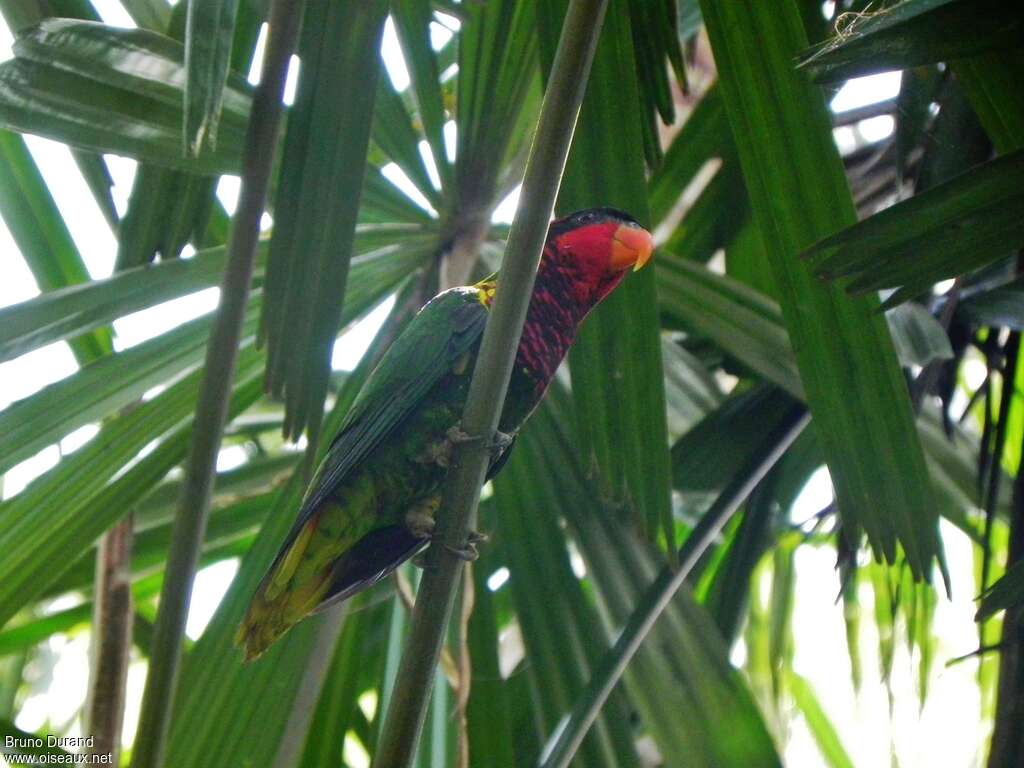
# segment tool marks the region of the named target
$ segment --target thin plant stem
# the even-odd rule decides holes
[[[271,8],[267,47],[259,85],[255,93],[247,136],[239,204],[232,230],[216,321],[207,347],[204,374],[195,415],[192,446],[174,524],[152,644],[152,650],[132,760],[132,768],[157,768],[162,765],[178,672],[183,637],[200,546],[205,533],[217,457],[224,428],[246,304],[249,294],[259,230],[277,145],[283,108],[282,99],[291,55],[295,49],[303,7],[303,1],[275,0]]]
[[[132,638],[133,608],[130,567],[133,532],[133,517],[131,512],[103,535],[97,548],[92,648],[91,678],[86,709],[87,732],[94,740],[89,752],[96,756],[109,755],[113,765],[119,764],[120,741],[125,703],[126,685]]]
[[[792,444],[810,421],[810,415],[802,409],[799,415],[782,426],[773,447],[767,454],[754,458],[726,487],[687,538],[679,551],[679,567],[675,570],[665,568],[644,594],[612,647],[606,654],[592,676],[591,681],[568,716],[561,721],[542,752],[539,768],[565,768],[574,756],[605,702],[659,617],[682,586],[707,549],[712,545],[727,522]]]
[[[411,626],[373,764],[375,768],[405,768],[413,761],[422,728],[437,665],[463,563],[451,550],[465,546],[468,529],[473,523],[490,451],[489,446],[497,426],[541,254],[606,9],[607,0],[572,0],[566,17],[524,179],[521,202],[512,225],[493,306],[475,366],[462,421],[463,430],[477,439],[458,445],[444,490],[442,505],[411,622]]]
[[[984,499],[985,522],[983,532],[983,555],[981,571],[980,591],[984,592],[989,587],[991,574],[992,534],[997,509],[1002,471],[1002,460],[1005,448],[1010,407],[1013,400],[1013,384],[1015,380],[1021,342],[1021,333],[1014,331],[1010,335],[1005,347],[1005,361],[1002,371],[1002,386],[999,409],[995,425],[994,447],[989,463],[986,468],[988,472],[986,491]]]
[[[84,717],[87,733],[94,738],[88,754],[98,756],[108,756],[114,766],[120,763],[120,744],[124,718],[127,679],[133,635],[134,607],[131,586],[131,560],[134,532],[134,514],[130,511],[103,534],[97,545],[94,584],[94,601],[90,644],[90,679]],[[123,408],[120,415],[126,415],[139,406],[137,402]]]
[[[1003,618],[996,692],[996,704],[989,759],[987,768],[1009,768],[1019,764],[1024,754],[1024,735],[1021,728],[1021,720],[1024,715],[1024,608],[1020,604],[1008,607]],[[1024,473],[1019,470],[1014,480],[1009,526],[1009,537],[1006,567],[1007,571],[1019,562],[1024,561]]]

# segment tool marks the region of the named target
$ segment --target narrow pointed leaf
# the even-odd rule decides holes
[[[284,481],[278,481],[270,491],[232,503],[218,505],[212,512],[210,523],[201,551],[201,561],[203,565],[243,555],[247,551],[270,511],[277,491]],[[153,578],[162,577],[172,536],[172,526],[169,521],[136,533],[132,546],[131,579],[138,584],[148,584]],[[40,597],[44,599],[79,591],[88,593],[92,590],[95,567],[95,547],[79,559],[44,590]],[[97,505],[91,502],[87,511],[93,512]],[[157,594],[160,587],[158,583],[153,594]],[[97,519],[105,519],[106,515],[97,515]]]
[[[187,768],[205,768],[213,751],[225,750],[243,762],[263,763],[269,754],[275,756],[304,673],[320,619],[302,622],[254,664],[244,665],[232,638],[253,593],[291,525],[302,495],[305,480],[300,466],[278,492],[265,522],[242,562],[238,572],[209,625],[191,653],[186,657],[168,743],[167,764]],[[358,368],[350,375],[325,423],[325,433],[334,435],[369,370],[369,364],[381,350],[379,336]],[[236,725],[226,731],[221,725],[227,721]],[[329,441],[321,441],[319,452],[325,451]]]
[[[989,588],[983,596],[975,618],[976,621],[984,621],[999,611],[1012,608],[1024,602],[1024,562],[1017,562],[1004,575]]]
[[[793,501],[803,489],[812,473],[822,465],[819,445],[812,430],[805,430],[751,495],[743,513],[743,518],[729,544],[728,550],[713,574],[702,603],[715,620],[726,642],[733,643],[742,629],[742,622],[752,598],[751,591],[756,590],[755,573],[765,553],[775,546],[780,532],[780,518],[784,520],[791,509]],[[761,413],[760,422],[754,422],[755,428],[767,417],[778,423],[781,415]],[[745,422],[736,421],[737,432],[747,433]],[[763,659],[768,657],[768,642],[765,636]],[[762,404],[769,405],[774,397],[761,398]]]
[[[717,408],[712,411],[672,447],[674,489],[685,494],[697,494],[711,500],[718,495],[732,477],[763,448],[763,435],[776,431],[785,416],[797,402],[782,390],[767,384],[760,384],[744,391],[734,392]]]
[[[206,230],[215,205],[219,205],[215,197],[217,178],[208,176],[200,176],[143,162],[137,168],[126,212],[119,229],[116,272],[152,262],[158,253],[164,260],[177,259],[185,245],[192,241],[198,247],[204,243]]]
[[[185,44],[185,66],[187,73],[184,107],[184,123],[185,143],[191,156],[197,156],[207,147],[214,147],[217,142],[217,133],[230,59],[239,0],[189,0]]]
[[[255,457],[235,469],[218,472],[212,502],[213,516],[217,515],[224,506],[251,496],[262,496],[279,486],[290,474],[302,456],[297,452],[288,452],[281,454]],[[140,533],[153,528],[168,527],[172,520],[174,504],[181,492],[182,481],[181,477],[162,483],[140,499],[139,507],[134,516],[134,529]]]
[[[485,555],[473,566],[474,588],[474,607],[468,623],[467,641],[472,669],[470,696],[467,707],[469,762],[491,762],[497,765],[511,765],[515,763],[508,697],[508,684],[501,676],[499,656],[499,636],[500,628],[495,607],[495,597],[487,585],[491,570],[493,559]]]
[[[1002,156],[885,210],[814,244],[804,255],[812,260],[814,274],[827,279],[850,278],[845,283],[850,293],[862,293],[884,288],[903,287],[907,291],[922,291],[941,280],[962,274],[1006,256],[1024,243],[1024,221],[1018,212],[1024,209],[1024,150]]]
[[[132,402],[153,387],[171,380],[201,364],[212,318],[204,316],[123,352],[105,357],[0,412],[0,430],[10,438],[0,445],[0,473],[78,428],[107,416]],[[381,254],[356,259],[353,272],[356,279],[347,295],[348,300],[340,319],[341,326],[350,323],[388,295],[402,280],[407,272],[406,261],[400,254]],[[248,309],[244,335],[247,344],[255,337],[257,317],[261,303],[256,298]],[[197,276],[211,281],[219,277],[216,270],[175,270],[173,276],[193,279]],[[220,253],[211,253],[200,260],[221,263]],[[109,282],[125,285],[124,275],[116,275]],[[160,266],[160,270],[181,262],[171,262]],[[180,279],[173,286],[181,291]]]
[[[67,633],[79,626],[89,624],[94,607],[90,601],[37,619],[6,628],[0,632],[0,657],[22,652],[57,633]]]
[[[436,224],[434,216],[399,190],[396,186],[385,178],[380,168],[370,163],[365,176],[359,218],[359,223],[393,223],[397,222],[430,226]]]
[[[299,768],[334,768],[339,765],[347,733],[352,726],[359,710],[358,700],[362,690],[361,686],[363,674],[380,633],[377,623],[384,607],[379,605],[371,611],[365,605],[353,608],[347,617],[332,660],[309,731]]]
[[[469,19],[462,29],[458,44],[457,107],[457,160],[455,169],[456,191],[459,207],[468,213],[487,210],[495,203],[502,172],[511,169],[517,183],[521,173],[509,156],[519,136],[531,134],[532,127],[522,121],[536,118],[524,110],[530,89],[537,81],[536,4],[501,0],[484,4],[470,4],[467,9]]]
[[[653,698],[639,708],[650,721],[656,739],[672,765],[776,765],[780,763],[755,706],[737,674],[729,666],[725,647],[708,618],[687,593],[677,594],[684,579],[725,521],[807,423],[800,407],[790,408],[782,429],[760,435],[768,451],[757,451],[754,460],[729,481],[725,492],[680,551],[681,571],[665,568],[657,573],[655,559],[634,545],[625,531],[616,532],[614,517],[606,515],[608,529],[601,538],[602,525],[594,523],[594,504],[574,504],[567,499],[561,500],[600,590],[615,620],[624,624],[613,648],[604,656],[560,731],[549,739],[541,764],[547,768],[567,765],[594,715],[625,672],[626,689],[637,703],[647,694]],[[616,574],[612,567],[617,549],[623,564],[630,563],[635,571]],[[559,482],[565,474],[565,465],[547,456],[543,466],[559,466]],[[654,723],[666,715],[673,724],[661,731]],[[672,654],[666,671],[657,671],[666,654]],[[728,720],[731,737],[719,731]],[[641,645],[650,634],[652,645]],[[590,510],[585,520],[584,507]]]
[[[120,217],[114,202],[112,191],[114,184],[105,160],[99,155],[81,150],[72,150],[72,155],[78,168],[87,184],[108,225],[113,231],[117,230]]]
[[[123,0],[122,5],[138,26],[147,29],[160,32],[166,31],[171,24],[172,6],[165,0]]]
[[[662,354],[665,373],[666,400],[669,432],[673,440],[685,433],[710,412],[716,409],[723,399],[721,388],[711,372],[698,357],[692,354],[678,344],[662,339]]]
[[[558,720],[584,688],[595,663],[607,646],[593,610],[586,602],[580,585],[574,576],[554,517],[550,513],[553,501],[545,497],[545,488],[535,481],[532,471],[538,460],[528,461],[528,451],[519,446],[502,473],[495,478],[495,510],[499,528],[498,541],[511,573],[510,582],[518,619],[531,662],[525,672],[532,677],[537,699],[537,721],[545,738],[550,736]],[[616,695],[583,743],[578,756],[579,764],[589,768],[638,764],[623,715],[626,703]]]
[[[153,305],[215,284],[223,270],[224,252],[222,247],[198,254],[194,259],[169,261],[150,267],[139,267],[107,278],[47,292],[31,300],[0,309],[0,361],[11,359],[45,345],[77,335],[106,324],[117,318]]]
[[[1010,49],[968,57],[951,62],[950,65],[986,132],[999,152],[1006,153],[1024,148],[1024,93],[1018,85],[1024,75],[1024,59],[1018,50]]]
[[[267,389],[286,399],[285,435],[296,437],[307,429],[313,437],[320,427],[330,365],[331,349],[339,322],[348,275],[365,168],[379,65],[378,52],[388,3],[376,0],[370,3],[312,5],[305,19],[298,51],[304,60],[294,114],[288,126],[275,209],[275,227],[267,269],[267,295],[262,326],[268,349]]]
[[[206,174],[238,172],[250,101],[250,87],[239,76],[230,77],[225,97],[220,139],[217,150],[186,160],[182,129],[185,76],[182,45],[175,40],[144,30],[125,30],[85,21],[49,19],[25,32],[16,42],[16,58],[0,64],[0,125],[16,131],[39,134],[77,147],[99,152],[125,155],[163,165]]]
[[[149,306],[216,285],[223,271],[225,260],[224,248],[218,247],[201,252],[189,260],[172,260],[115,274],[108,278],[45,293],[28,301],[0,309],[0,361],[11,359],[44,345],[82,333]],[[357,234],[356,255],[351,264],[352,280],[347,290],[341,325],[345,325],[383,299],[420,265],[422,258],[419,233],[387,229],[382,232],[371,227]],[[264,241],[257,257],[256,276],[261,279],[267,245]],[[381,239],[394,241],[391,245],[380,248]],[[413,248],[402,247],[407,240]]]
[[[803,399],[795,358],[777,306],[762,294],[725,276],[685,262],[661,258],[659,262],[659,290],[664,314],[700,335],[704,335],[722,350],[751,371],[797,398]],[[928,417],[919,422],[919,430],[942,515],[973,537],[979,535],[962,510],[980,506],[976,488],[977,439],[962,430],[957,433],[955,445],[948,440],[935,419]],[[694,454],[695,470],[685,472],[691,479],[680,479],[679,469],[673,471],[685,493],[689,482],[715,476],[714,467],[706,467],[699,454]],[[1004,515],[1008,490],[1003,490],[1000,513]],[[903,364],[911,365],[914,361],[907,359]]]
[[[994,49],[1024,45],[1024,20],[1016,9],[1001,0],[973,0],[967,3],[956,0],[905,0],[889,7],[860,14],[850,14],[837,35],[801,55],[801,66],[807,69],[818,82],[833,82],[886,70],[902,69],[973,55]]]
[[[729,158],[718,170],[665,241],[664,249],[683,259],[707,263],[717,251],[725,247],[735,239],[738,230],[749,217],[749,206],[738,165],[734,158]],[[731,211],[727,217],[722,215],[723,210]]]
[[[179,766],[203,766],[214,743],[242,760],[263,761],[266,755],[274,755],[305,668],[320,619],[304,622],[289,633],[256,664],[243,666],[231,640],[251,595],[292,521],[290,513],[301,499],[302,473],[297,471],[279,493],[268,517],[206,632],[184,661],[178,697],[168,741],[168,764]],[[236,727],[224,730],[217,723],[234,722]]]
[[[78,250],[50,193],[21,136],[0,130],[0,214],[41,290],[50,291],[72,285],[87,283],[90,278]],[[109,331],[99,330],[72,342],[72,349],[81,363],[103,356],[113,348]],[[0,323],[0,335],[6,331],[6,324]]]
[[[432,12],[428,5],[418,0],[393,0],[392,17],[408,70],[419,118],[441,180],[442,189],[450,188],[451,174],[451,165],[447,157],[444,140],[445,110],[440,81],[440,71],[435,53],[431,45],[429,25],[432,18]]]
[[[667,765],[723,765],[731,761],[720,746],[742,732],[747,757],[756,761],[774,752],[761,719],[738,677],[721,665],[723,655],[716,642],[700,636],[707,621],[688,594],[679,594],[668,606],[647,647],[659,649],[657,653],[642,651],[626,669],[624,690],[639,713],[642,726],[655,739],[661,754],[667,756]],[[527,471],[541,494],[531,505],[545,505],[564,514],[587,566],[588,579],[595,586],[608,630],[616,635],[657,573],[662,557],[605,503],[593,483],[584,478],[570,419],[571,401],[558,386],[550,391],[547,403],[537,412],[512,461],[525,461],[533,454]],[[711,713],[723,707],[729,711],[730,737],[726,740],[716,734],[722,720]]]
[[[604,492],[628,504],[629,512],[653,539],[661,530],[674,553],[674,531],[669,500],[669,461],[664,389],[654,269],[635,272],[586,321],[569,356],[581,443],[586,463],[599,471]],[[611,0],[556,208],[561,214],[587,207],[611,205],[629,212],[640,221],[649,225],[644,162],[641,152],[640,126],[633,120],[622,120],[622,114],[638,114],[640,104],[634,72],[633,43],[629,10],[624,0]],[[559,28],[561,2],[546,2],[539,13],[542,59],[548,67],[555,48],[549,31]]]
[[[0,446],[0,473],[84,425],[98,421],[137,400],[147,391],[200,364],[210,328],[210,317],[206,316],[180,326],[174,330],[118,354],[108,355],[81,369],[76,373],[44,388],[28,398],[16,402],[0,413],[0,431],[6,438]],[[249,340],[255,336],[256,314],[251,312],[245,333]]]
[[[16,496],[0,504],[0,541],[10,554],[0,565],[0,627],[63,571],[55,563],[68,567],[110,525],[129,510],[124,506],[103,505],[91,513],[84,512],[90,503],[117,488],[118,483],[131,483],[139,476],[143,490],[152,487],[183,457],[178,453],[170,464],[158,465],[156,477],[147,473],[150,462],[136,464],[115,483],[107,485],[114,475],[144,447],[186,421],[194,408],[201,371],[197,371],[151,400],[107,423],[96,437]],[[231,406],[235,413],[253,402],[260,392],[255,374],[263,357],[250,348],[243,353],[240,366],[239,385]],[[175,444],[158,446],[159,455],[179,447]]]
[[[652,220],[659,223],[669,214],[686,187],[707,160],[731,149],[731,140],[722,102],[717,87],[712,86],[687,118],[684,125],[667,150],[661,164],[649,180],[649,202]]]
[[[93,603],[89,601],[4,629],[0,634],[0,656],[19,652],[31,647],[56,634],[71,632],[77,627],[87,625],[92,617]],[[143,600],[153,597],[159,589],[154,589],[154,584],[146,582],[133,590],[134,600]]]
[[[720,84],[753,210],[779,287],[783,313],[795,349],[803,385],[831,473],[844,523],[850,531],[864,530],[875,551],[894,563],[899,542],[917,578],[928,578],[940,548],[927,468],[914,425],[907,389],[884,320],[876,313],[877,302],[869,298],[854,300],[814,281],[796,255],[812,242],[853,223],[856,217],[822,95],[792,68],[792,56],[807,41],[795,2],[741,5],[721,0],[703,0],[701,5],[721,77]]]
[[[145,30],[115,27],[89,21],[65,19],[47,19],[17,39],[14,48],[15,56],[20,60],[35,62],[61,71],[78,74],[89,80],[121,89],[172,107],[180,108],[187,75],[184,65],[184,47],[177,39]],[[251,87],[242,77],[234,73],[224,94],[225,118],[234,129],[243,132],[249,111]]]
[[[796,673],[790,672],[787,676],[787,685],[799,710],[803,717],[829,768],[853,768],[854,764],[841,742],[835,727],[822,707],[814,691],[807,680]]]
[[[708,338],[757,374],[777,384],[793,396],[803,398],[803,387],[793,359],[792,346],[783,326],[781,313],[777,305],[758,291],[727,276],[718,275],[699,265],[663,252],[657,259],[658,292],[663,314],[681,323],[688,329]]]
[[[418,189],[436,209],[442,207],[440,193],[434,188],[419,148],[420,136],[404,103],[388,76],[378,76],[372,135],[374,141],[386,155],[400,167]]]

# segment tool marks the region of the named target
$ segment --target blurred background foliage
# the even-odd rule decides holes
[[[956,726],[927,713],[944,678],[969,682],[957,764],[1015,767],[1024,759],[1024,524],[1024,364],[1018,365],[1024,317],[1024,15],[1013,3],[936,0],[738,3],[727,0],[611,0],[556,211],[608,204],[628,210],[657,235],[658,254],[595,314],[503,473],[484,490],[481,527],[492,536],[464,583],[419,752],[421,766],[532,766],[594,677],[606,674],[608,649],[717,499],[743,485],[807,409],[812,422],[756,484],[653,626],[573,759],[581,766],[915,765],[933,735],[901,736],[908,706],[931,728]],[[291,523],[311,455],[326,443],[375,359],[427,297],[498,267],[566,3],[559,0],[307,0],[279,147],[242,334],[210,520],[199,558],[217,611],[189,640],[170,725],[167,765],[363,766],[374,753],[419,575],[411,565],[340,612],[303,623],[256,665],[242,667],[230,639],[252,590]],[[44,702],[71,643],[114,644],[109,583],[99,578],[115,525],[132,540],[121,569],[132,596],[117,609],[131,639],[123,762],[130,760],[140,675],[144,673],[213,311],[132,345],[120,340],[113,321],[219,284],[231,222],[219,188],[239,172],[268,9],[265,1],[0,0],[14,53],[0,68],[0,215],[41,293],[0,310],[0,364],[57,344],[71,347],[75,371],[0,410],[0,552],[0,721],[5,733],[88,734],[98,715],[79,696],[56,721]],[[116,246],[107,275],[93,276],[22,133],[65,143]],[[75,433],[82,444],[14,486],[36,456]],[[111,170],[135,160],[130,195],[116,190]],[[815,631],[816,616],[838,616],[839,637]],[[363,353],[358,365],[331,365],[339,350]],[[808,671],[817,665],[832,670],[825,691]],[[112,680],[93,663],[92,695]],[[112,4],[134,27],[106,25]],[[878,709],[855,728],[858,707]],[[841,96],[869,93],[851,108]]]

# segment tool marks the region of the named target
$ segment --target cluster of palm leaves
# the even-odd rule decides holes
[[[1024,18],[1010,3],[937,0],[739,3],[732,0],[610,0],[555,212],[606,204],[629,211],[658,235],[659,252],[594,314],[504,471],[483,492],[480,527],[491,537],[463,580],[419,748],[417,765],[743,766],[780,764],[790,723],[803,720],[828,765],[853,765],[857,755],[793,665],[798,552],[810,548],[835,552],[849,643],[818,651],[846,660],[860,680],[860,623],[876,626],[883,679],[888,681],[899,645],[911,648],[923,704],[940,662],[931,618],[947,590],[979,595],[977,682],[994,737],[976,750],[994,768],[1023,760],[1024,487],[1014,481],[1024,445],[1024,404],[1017,387],[1024,302],[1019,253],[1024,243]],[[418,572],[411,566],[338,612],[302,623],[255,665],[242,666],[231,637],[252,592],[292,521],[312,459],[328,442],[373,362],[427,297],[500,265],[508,228],[491,220],[521,181],[568,4],[565,0],[405,0],[209,1],[119,0],[137,28],[104,26],[89,0],[0,0],[15,51],[0,72],[0,213],[43,293],[0,311],[0,362],[58,343],[70,345],[79,370],[0,412],[0,474],[88,424],[99,432],[0,506],[0,728],[10,736],[52,636],[88,630],[97,649],[131,637],[133,658],[177,656],[155,631],[161,594],[187,594],[187,584],[163,584],[190,445],[241,449],[246,461],[214,476],[210,515],[196,555],[200,566],[236,559],[241,564],[209,626],[185,647],[180,677],[166,716],[166,765],[358,766],[375,753],[403,648]],[[272,217],[260,239],[220,404],[228,413],[223,438],[199,398],[215,311],[130,348],[114,348],[113,320],[220,283],[245,212],[245,193],[234,223],[215,194],[221,175],[251,177],[252,159],[276,156],[267,196],[248,212]],[[114,275],[93,281],[21,134],[65,142],[118,242]],[[297,89],[279,130],[258,131],[249,72],[268,13],[299,13]],[[848,79],[902,69],[899,96],[849,113],[830,113],[827,98]],[[389,298],[388,316],[355,371],[331,370],[336,338]],[[130,599],[118,612],[103,574],[117,533],[130,539]],[[836,497],[809,521],[792,521],[793,502],[821,466],[828,465]],[[109,155],[138,161],[126,209],[114,205]],[[942,541],[966,536],[978,573],[949,575]],[[410,82],[398,90],[379,55],[385,30],[396,39]],[[123,678],[96,663],[93,692],[124,687]],[[890,118],[892,134],[869,141],[856,126]],[[835,126],[853,131],[853,146],[838,152]],[[746,649],[742,669],[729,660],[738,642]],[[290,441],[308,439],[308,460]]]

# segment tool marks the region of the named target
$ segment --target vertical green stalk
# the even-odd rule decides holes
[[[608,0],[573,0],[568,12],[539,119],[535,140],[526,168],[521,201],[512,226],[499,279],[499,286],[474,370],[461,427],[479,439],[458,446],[444,491],[442,508],[413,614],[410,631],[373,765],[377,768],[406,768],[412,761],[422,728],[438,657],[451,611],[462,563],[448,548],[462,548],[475,514],[488,460],[490,444],[498,422],[548,226],[585,89]]]
[[[194,424],[192,448],[172,532],[172,541],[166,568],[132,763],[133,768],[156,768],[162,764],[194,574],[206,526],[216,462],[226,417],[246,302],[248,298],[260,224],[268,188],[283,109],[282,100],[290,57],[296,45],[303,3],[275,0],[271,10],[267,50],[259,85],[255,96],[248,130],[239,207],[234,222],[216,322],[210,338]]]

